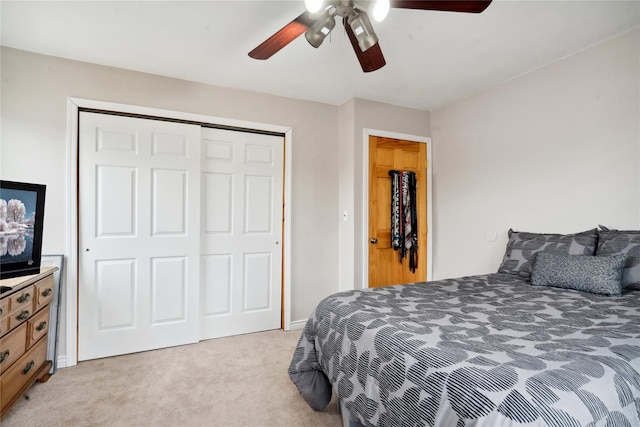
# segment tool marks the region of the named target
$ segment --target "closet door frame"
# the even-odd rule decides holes
[[[209,125],[243,129],[258,132],[272,132],[284,134],[285,141],[284,172],[284,189],[283,260],[283,291],[283,322],[284,330],[291,329],[291,204],[292,136],[292,127],[260,123],[160,109],[69,97],[67,101],[67,149],[68,217],[67,262],[66,285],[66,309],[63,314],[65,318],[66,360],[59,366],[66,367],[77,365],[77,346],[78,342],[77,329],[79,248],[78,243],[79,232],[78,227],[78,134],[79,114],[81,110],[92,110],[107,111],[116,114],[129,114],[156,117],[162,119],[186,121]]]

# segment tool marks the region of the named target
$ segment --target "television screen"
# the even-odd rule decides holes
[[[40,266],[44,212],[44,204],[46,187],[44,185],[6,181],[0,181],[0,279],[38,273]]]

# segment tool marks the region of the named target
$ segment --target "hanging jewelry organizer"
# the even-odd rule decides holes
[[[418,267],[418,227],[416,203],[416,173],[409,171],[390,170],[389,174],[391,178],[391,242],[393,249],[399,252],[399,259],[401,263],[405,256],[409,255],[409,268],[413,274]]]

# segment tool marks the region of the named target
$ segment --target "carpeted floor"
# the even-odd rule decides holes
[[[340,426],[341,422],[334,400],[323,412],[315,412],[302,400],[286,372],[300,332],[270,331],[205,341],[196,344],[83,362],[73,367],[60,369],[48,382],[34,385],[28,393],[29,399],[21,399],[1,422],[2,427],[21,426],[242,426]]]

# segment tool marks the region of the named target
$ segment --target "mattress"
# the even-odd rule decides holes
[[[612,297],[550,287],[532,286],[528,280],[510,274],[490,274],[429,282],[343,292],[332,295],[321,301],[307,321],[291,361],[289,374],[302,396],[312,408],[322,411],[335,391],[342,408],[347,410],[350,419],[365,426],[562,426],[640,426],[640,290],[627,288],[621,296]]]

